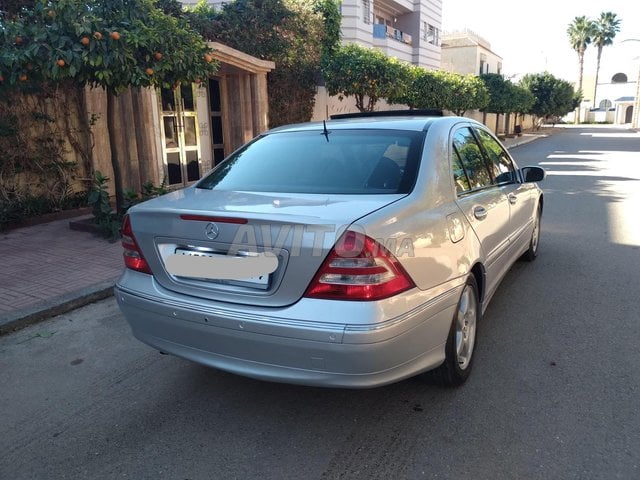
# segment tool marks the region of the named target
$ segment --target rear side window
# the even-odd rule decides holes
[[[479,129],[475,129],[479,139],[490,161],[496,183],[501,184],[512,183],[516,181],[515,170],[512,162],[508,155],[503,148],[490,134],[483,130]]]
[[[454,149],[452,158],[453,176],[457,194],[461,194],[470,190],[471,190],[470,184],[467,176],[458,153]]]
[[[333,130],[326,137],[322,131],[286,132],[269,134],[247,145],[235,153],[197,184],[198,188],[244,191],[289,193],[346,194],[378,194],[409,193],[414,185],[425,132],[366,129],[368,130]]]
[[[469,128],[461,128],[455,134],[453,140],[454,153],[459,157],[461,164],[468,180],[469,190],[474,190],[483,188],[492,185],[492,179],[488,169],[482,152],[472,132]],[[456,179],[454,172],[454,181]],[[456,168],[454,162],[454,169]]]

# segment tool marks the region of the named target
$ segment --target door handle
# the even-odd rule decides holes
[[[475,218],[479,220],[482,220],[486,218],[488,214],[488,212],[484,207],[480,206],[476,206],[473,211]]]
[[[509,193],[508,198],[510,204],[516,204],[518,199],[516,195],[512,193]]]

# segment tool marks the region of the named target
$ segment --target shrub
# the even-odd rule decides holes
[[[14,198],[0,202],[0,232],[11,226],[18,225],[26,221],[27,219],[50,213],[79,208],[83,207],[87,205],[87,195],[84,191],[68,195],[59,205],[54,205],[51,201],[49,197],[42,195],[29,195],[19,198]]]
[[[411,80],[411,70],[409,66],[375,49],[370,49],[354,44],[349,44],[336,50],[323,67],[323,71],[328,92],[332,95],[336,95],[340,98],[354,96],[356,101],[356,107],[362,112],[373,111],[378,99],[387,99],[391,102],[404,96]]]

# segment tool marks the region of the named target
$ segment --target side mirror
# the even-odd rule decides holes
[[[535,167],[532,166],[528,167],[523,167],[521,170],[524,181],[528,183],[534,182],[538,182],[544,180],[546,173],[544,169],[540,167]]]

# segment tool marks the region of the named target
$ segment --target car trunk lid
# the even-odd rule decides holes
[[[129,211],[134,235],[158,283],[166,289],[201,298],[236,303],[278,307],[294,303],[301,297],[339,235],[350,225],[366,215],[402,198],[403,194],[339,195],[263,193],[201,189],[192,187],[175,192],[136,206]]]

